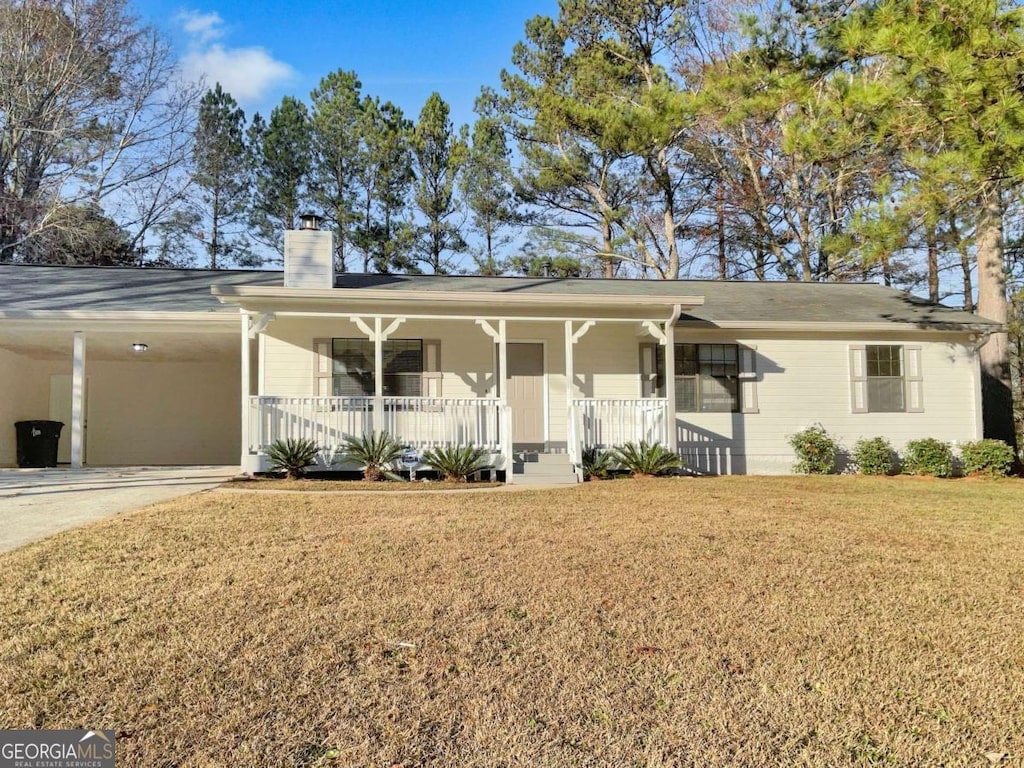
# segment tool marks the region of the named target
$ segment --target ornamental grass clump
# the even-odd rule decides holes
[[[933,438],[907,441],[903,462],[903,472],[907,474],[930,476],[945,478],[952,476],[954,467],[953,460],[953,454],[950,444]]]
[[[653,444],[642,441],[638,443],[628,442],[611,450],[611,459],[630,472],[633,477],[653,477],[667,474],[682,468],[685,464],[678,455],[661,444]]]
[[[270,470],[276,472],[284,472],[287,480],[296,480],[304,476],[306,468],[316,464],[316,459],[320,449],[313,440],[302,438],[286,438],[277,440],[268,447],[267,454],[270,461]]]
[[[486,449],[472,445],[461,446],[441,446],[430,449],[424,453],[421,459],[422,463],[431,469],[438,472],[444,480],[459,483],[467,482],[470,477],[479,472],[490,469],[492,465],[488,460],[489,453]]]
[[[891,444],[883,437],[859,439],[853,447],[852,458],[861,474],[870,475],[889,475],[895,472],[897,456]]]
[[[961,446],[960,453],[964,474],[981,474],[993,477],[1005,477],[1012,471],[1014,460],[1014,455],[1012,447],[1003,441],[996,439],[984,439],[979,441],[966,443]]]
[[[832,474],[836,468],[837,455],[840,447],[837,441],[820,425],[816,425],[807,428],[789,437],[789,443],[796,453],[797,461],[794,466],[794,471],[801,474]]]
[[[339,463],[350,462],[361,465],[364,479],[368,481],[397,480],[403,479],[394,471],[394,464],[402,455],[406,448],[386,431],[374,432],[358,437],[352,436],[346,437]]]

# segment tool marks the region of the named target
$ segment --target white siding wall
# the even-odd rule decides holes
[[[87,361],[88,405],[87,463],[94,466],[220,464],[237,465],[240,453],[240,403],[239,358],[237,354],[223,360],[210,362],[139,362]]]
[[[237,464],[240,451],[239,357],[237,353],[222,360],[203,362],[145,362],[138,360],[119,362],[87,358],[88,401],[87,406],[86,463],[91,466],[201,464]],[[0,350],[0,465],[16,464],[15,420],[50,419],[50,376],[71,374],[71,359],[38,359]],[[65,423],[60,442],[70,441],[71,423]]]
[[[16,464],[16,434],[14,422],[24,420],[49,419],[49,374],[60,372],[65,366],[70,373],[70,361],[63,366],[57,361],[37,360],[0,348],[0,466],[12,466]]]
[[[735,342],[757,346],[758,366],[757,384],[759,413],[677,413],[679,446],[692,465],[706,471],[757,474],[777,474],[790,472],[794,459],[787,436],[815,424],[821,424],[848,449],[861,437],[885,436],[899,450],[910,440],[929,436],[955,443],[978,439],[981,430],[976,405],[977,360],[967,339],[951,342],[924,342],[921,335],[862,338],[821,337],[817,339],[732,337],[722,334],[678,332],[677,342]],[[849,359],[850,344],[918,344],[922,349],[924,413],[853,413],[851,407]]]
[[[770,474],[789,472],[794,460],[787,436],[818,422],[849,447],[860,437],[886,436],[898,449],[913,438],[934,437],[953,442],[977,439],[980,434],[976,404],[977,361],[966,336],[936,343],[923,333],[864,338],[821,335],[812,339],[794,335],[744,336],[679,328],[676,343],[695,342],[741,343],[757,347],[759,412],[751,414],[677,414],[679,445],[693,466],[710,472]],[[853,414],[850,401],[849,346],[868,343],[909,344],[922,346],[924,413]],[[639,344],[653,342],[635,323],[598,323],[575,345],[575,397],[639,398]],[[313,338],[361,337],[356,325],[345,319],[280,318],[269,326],[263,344],[260,393],[271,395],[304,396],[313,395]],[[393,337],[440,339],[444,396],[456,397],[493,395],[494,344],[482,330],[470,321],[410,321],[401,326]],[[550,443],[558,446],[566,441],[566,401],[564,323],[508,321],[508,340],[545,342]]]

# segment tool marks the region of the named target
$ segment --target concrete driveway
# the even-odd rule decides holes
[[[239,472],[237,466],[206,466],[202,467],[145,467],[69,469],[0,469],[0,553],[79,525],[144,506],[215,487]]]

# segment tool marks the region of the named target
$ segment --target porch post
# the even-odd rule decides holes
[[[77,469],[83,467],[85,443],[85,392],[86,380],[85,375],[86,341],[85,334],[80,331],[75,331],[73,337],[72,409],[71,423],[71,467]]]
[[[383,344],[382,321],[381,317],[375,317],[373,333],[375,359],[374,430],[378,432],[383,431],[386,424],[383,409],[384,405],[383,396]]]
[[[665,342],[665,393],[667,401],[666,412],[667,447],[674,453],[678,453],[678,443],[676,425],[676,391],[675,368],[675,325],[680,313],[680,306],[676,305],[672,315],[666,323],[664,336]]]
[[[241,452],[240,465],[242,472],[246,471],[247,458],[250,451],[250,406],[251,384],[251,349],[249,335],[250,318],[244,311],[241,315],[241,415]]]
[[[583,322],[580,327],[574,330],[572,320],[565,320],[565,366],[568,428],[567,430],[568,448],[570,459],[573,463],[578,463],[581,459],[579,452],[581,448],[580,439],[576,429],[576,416],[573,405],[574,397],[574,346],[595,324],[596,320],[588,320]]]
[[[498,366],[499,370],[496,376],[496,384],[498,387],[498,392],[503,406],[507,406],[508,402],[507,389],[507,340],[506,319],[501,319],[498,323]]]

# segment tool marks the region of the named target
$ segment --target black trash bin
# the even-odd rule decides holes
[[[63,422],[44,420],[32,420],[15,422],[17,441],[17,462],[19,467],[32,468],[53,467],[57,466],[58,444]]]

